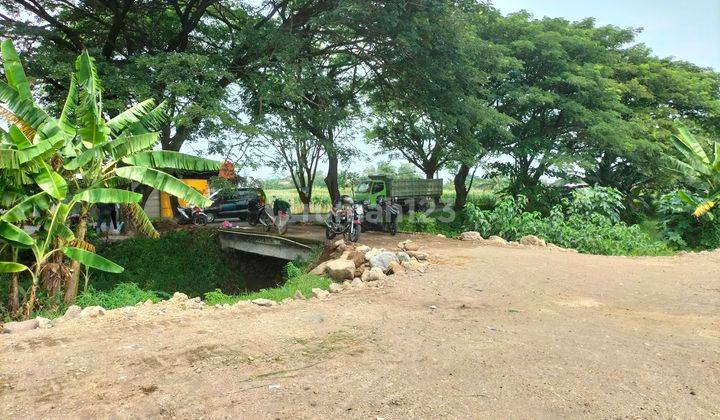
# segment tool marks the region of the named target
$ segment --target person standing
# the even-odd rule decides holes
[[[99,203],[97,206],[98,213],[98,217],[96,225],[96,232],[101,235],[102,231],[102,224],[104,223],[110,228],[111,221],[114,229],[117,229],[116,220],[115,214],[116,216],[115,204],[103,203]]]

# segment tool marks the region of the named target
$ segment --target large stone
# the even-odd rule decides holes
[[[417,271],[423,273],[425,272],[425,268],[426,268],[425,264],[422,263],[415,259],[411,259],[413,260],[407,261],[402,263],[402,265],[405,269],[413,271]]]
[[[353,261],[355,265],[355,267],[358,267],[362,266],[365,262],[365,254],[359,251],[353,251],[348,255],[348,259]]]
[[[363,280],[363,281],[367,282],[371,282],[385,280],[387,276],[386,275],[384,271],[379,267],[375,267],[366,272],[368,273],[367,274]]]
[[[368,246],[366,245],[356,246],[356,250],[363,253],[366,253],[372,249]]]
[[[425,252],[417,251],[409,251],[408,253],[410,257],[414,258],[420,261],[424,261],[429,259],[429,254]],[[410,260],[411,258],[407,259]]]
[[[475,231],[470,231],[466,232],[463,232],[459,237],[460,240],[465,241],[476,241],[481,240],[483,239],[480,233]]]
[[[43,317],[36,317],[35,319],[37,320],[38,324],[38,328],[42,329],[46,329],[50,328],[54,325],[53,324],[51,320]]]
[[[32,330],[38,328],[39,324],[38,319],[32,319],[30,320],[22,321],[5,323],[3,326],[3,333],[18,333]]]
[[[398,261],[397,255],[395,253],[386,251],[379,254],[372,258],[369,263],[371,269],[376,268],[380,268],[385,274],[389,270],[391,261]]]
[[[337,283],[332,283],[329,285],[329,289],[330,293],[340,293],[342,290],[343,292],[343,286]]]
[[[312,291],[314,297],[318,299],[323,299],[327,298],[330,294],[331,293],[326,290],[325,290],[318,288],[313,288]]]
[[[532,246],[543,247],[547,246],[546,242],[543,240],[534,235],[529,235],[520,239],[520,244],[527,246]]]
[[[328,276],[332,278],[333,280],[340,281],[353,278],[355,272],[356,266],[353,260],[343,259],[339,259],[333,260],[327,262],[326,268],[326,272]]]
[[[497,236],[491,236],[486,240],[489,242],[495,243],[500,245],[504,245],[508,243],[507,242],[504,238]]]
[[[415,242],[406,242],[404,248],[405,251],[418,251],[420,248],[420,244]]]
[[[372,248],[372,249],[365,253],[365,258],[368,263],[373,257],[374,257],[378,255],[383,251],[377,248]]]
[[[404,272],[405,272],[405,270],[401,263],[397,261],[391,261],[390,266],[389,273],[394,274],[400,274]]]
[[[184,293],[179,292],[175,292],[172,297],[172,300],[178,302],[183,302],[189,300],[188,296]]]
[[[106,311],[103,307],[99,306],[91,306],[84,308],[80,314],[80,317],[85,318],[93,318],[104,315]]]
[[[410,255],[408,253],[404,252],[398,252],[396,255],[399,262],[407,261],[411,259]]]
[[[82,311],[82,307],[75,305],[69,306],[62,318],[65,320],[67,320],[79,317]]]
[[[365,283],[359,278],[354,278],[352,282],[351,281],[351,286],[354,288],[361,288],[365,287]]]
[[[333,243],[333,248],[342,252],[343,250],[344,252],[347,248],[347,245],[346,245],[344,240],[342,239],[340,239]]]
[[[258,306],[265,307],[272,307],[277,305],[278,304],[274,301],[269,299],[261,298],[260,298],[250,301],[254,304]]]
[[[325,274],[326,270],[327,262],[322,262],[317,266],[310,271],[310,274],[321,276]]]

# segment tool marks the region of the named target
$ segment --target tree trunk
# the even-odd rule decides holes
[[[68,304],[73,304],[77,295],[80,270],[80,262],[73,260],[70,265],[71,275],[66,277],[65,286],[64,301]],[[87,221],[88,207],[83,204],[80,215],[78,226],[74,236],[78,239],[84,241],[87,231]]]
[[[454,186],[456,195],[455,199],[454,208],[457,212],[458,211],[462,210],[465,205],[467,201],[468,193],[468,188],[466,187],[467,181],[468,176],[470,172],[470,166],[463,163],[460,166],[457,173],[454,178]]]
[[[327,151],[329,160],[327,176],[324,179],[326,185],[331,199],[331,203],[334,203],[339,200],[340,196],[339,186],[338,179],[338,166],[339,160],[336,151]]]

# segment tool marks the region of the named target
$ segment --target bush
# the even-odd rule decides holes
[[[221,249],[215,232],[200,229],[193,231],[182,231],[168,234],[156,239],[141,237],[133,238],[119,243],[97,246],[99,254],[125,267],[125,271],[120,274],[92,271],[92,285],[97,290],[110,290],[120,283],[137,283],[141,289],[172,293],[179,290],[192,297],[201,296],[206,292],[219,288],[225,290],[245,290],[245,282],[234,268],[239,262]]]
[[[662,234],[665,240],[672,246],[679,249],[689,248],[694,249],[715,249],[720,247],[720,223],[718,223],[718,210],[714,209],[698,219],[691,215],[695,207],[682,201],[676,191],[662,196],[658,201],[658,214],[661,220]]]
[[[508,240],[517,240],[526,235],[536,235],[559,246],[576,249],[581,252],[608,255],[661,255],[671,253],[664,243],[653,238],[636,225],[631,226],[619,221],[619,215],[622,205],[614,191],[586,189],[574,191],[571,198],[552,208],[548,216],[544,216],[539,212],[526,212],[527,200],[523,197],[502,199],[492,211],[480,210],[470,203],[466,206],[461,217],[466,230],[477,230],[484,236],[498,235]]]
[[[106,309],[111,309],[134,305],[149,300],[156,302],[160,301],[161,299],[156,292],[141,289],[136,283],[122,283],[115,286],[111,291],[97,291],[92,288],[79,294],[75,303],[81,307],[96,306],[101,306]]]
[[[399,229],[408,232],[417,232],[438,233],[437,220],[426,213],[416,212],[417,213],[412,213],[404,217],[399,224]]]

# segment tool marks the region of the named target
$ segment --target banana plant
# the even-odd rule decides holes
[[[35,260],[31,267],[14,261],[0,262],[0,273],[29,272],[33,283],[27,311],[32,309],[36,289],[44,267],[51,258],[61,254],[73,260],[71,267],[72,277],[66,281],[65,299],[70,303],[75,297],[80,264],[101,270],[119,272],[123,268],[95,254],[85,241],[87,215],[92,205],[99,203],[118,203],[126,207],[133,223],[144,233],[153,236],[157,235],[140,205],[141,195],[127,189],[134,184],[146,185],[200,206],[207,206],[211,201],[164,170],[219,171],[219,162],[174,152],[154,149],[159,140],[159,132],[168,121],[166,102],[157,105],[151,100],[141,102],[112,118],[106,119],[102,106],[102,88],[93,59],[85,51],[75,61],[75,71],[71,74],[67,97],[59,118],[53,118],[35,104],[19,58],[11,42],[5,39],[0,46],[7,82],[0,82],[0,114],[10,125],[9,131],[0,133],[0,196],[6,211],[0,215],[0,239],[12,248],[26,248],[31,250]],[[20,227],[38,212],[42,220],[40,232],[30,235]],[[75,209],[79,210],[80,222],[74,233],[66,227],[67,216]]]
[[[685,125],[677,125],[678,132],[673,141],[674,148],[681,154],[682,158],[669,157],[674,171],[691,180],[697,187],[696,195],[702,196],[701,200],[686,192],[682,191],[678,193],[682,201],[694,207],[693,216],[700,218],[714,208],[720,198],[720,141],[711,141],[713,152],[707,153],[700,142]]]

